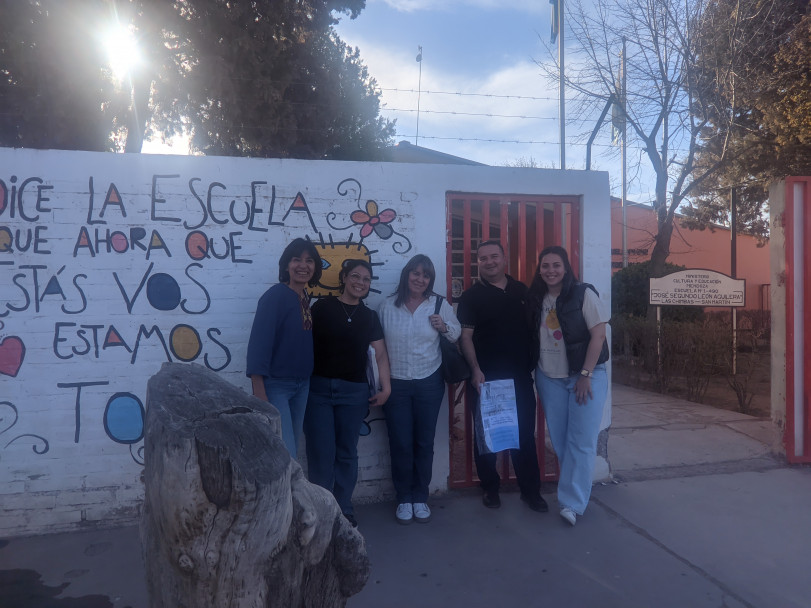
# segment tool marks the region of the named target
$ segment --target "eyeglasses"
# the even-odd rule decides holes
[[[361,282],[368,285],[371,284],[371,278],[367,276],[364,276],[356,272],[348,274],[348,278],[354,282]]]

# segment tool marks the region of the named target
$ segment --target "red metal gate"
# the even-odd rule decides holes
[[[475,252],[479,243],[486,240],[497,240],[502,244],[508,259],[508,274],[529,285],[536,267],[538,254],[547,245],[561,245],[568,250],[575,273],[580,274],[580,221],[581,207],[579,197],[568,197],[447,193],[446,202],[448,235],[447,244],[447,269],[448,300],[452,302],[479,277]],[[472,420],[463,382],[450,393],[450,464],[449,487],[456,488],[477,484],[473,463]],[[545,439],[545,422],[539,406],[536,425],[536,441],[542,481],[553,481],[557,479],[557,462],[553,452]],[[499,468],[503,479],[515,479],[508,458],[500,457]]]

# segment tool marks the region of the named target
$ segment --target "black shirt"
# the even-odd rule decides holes
[[[457,316],[462,326],[473,329],[473,341],[479,365],[487,380],[492,380],[512,378],[531,371],[532,367],[532,332],[526,317],[525,302],[528,288],[522,283],[507,275],[507,285],[503,290],[482,279],[463,293],[459,301]]]
[[[326,297],[319,300],[311,306],[313,321],[314,367],[313,374],[322,377],[340,379],[352,382],[366,382],[366,370],[368,347],[370,343],[383,338],[383,330],[376,312],[368,308],[362,303],[355,305],[344,304],[335,297]]]

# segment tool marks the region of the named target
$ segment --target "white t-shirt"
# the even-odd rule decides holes
[[[569,376],[569,366],[562,331],[555,308],[556,297],[547,293],[542,304],[542,318],[539,330],[540,348],[540,355],[538,367],[547,377],[556,378],[564,378]],[[610,315],[597,294],[591,288],[586,288],[582,310],[586,324],[589,329],[600,323],[604,323],[610,321]]]

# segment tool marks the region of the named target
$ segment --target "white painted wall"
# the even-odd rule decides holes
[[[367,211],[368,199],[396,212],[386,239],[374,232],[362,239],[361,250],[375,266],[376,274],[368,304],[373,307],[394,289],[402,266],[415,253],[429,254],[439,271],[445,264],[446,221],[445,196],[448,191],[583,196],[584,280],[593,283],[602,294],[610,294],[610,218],[608,180],[606,173],[484,167],[133,155],[0,149],[0,536],[66,530],[88,522],[112,525],[136,518],[142,497],[140,441],[137,436],[147,380],[165,361],[191,360],[214,369],[249,393],[244,370],[247,341],[257,299],[277,277],[279,254],[290,239],[303,235],[320,244],[326,261],[341,262],[347,241],[357,247],[363,224],[352,223],[352,211]],[[392,496],[385,424],[374,420],[371,435],[360,438],[360,478],[355,497],[360,501]],[[433,492],[448,487],[448,418],[445,404],[437,432]],[[186,244],[191,233],[203,233],[209,241],[207,257],[201,257],[199,244]],[[445,293],[445,272],[439,272],[436,289]]]

